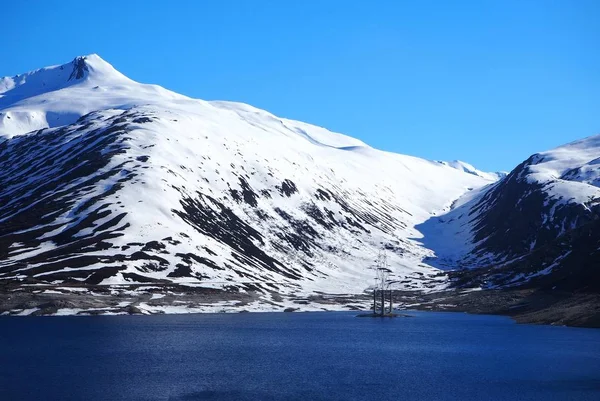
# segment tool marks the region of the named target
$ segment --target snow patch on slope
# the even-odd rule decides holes
[[[475,175],[483,178],[490,181],[496,181],[506,176],[508,174],[505,172],[484,172],[477,169],[470,164],[459,160],[455,160],[450,162],[444,161],[436,161],[439,163],[446,166],[462,171],[466,173]]]
[[[600,201],[600,134],[582,139],[554,149],[534,155],[527,177],[529,182],[545,185],[551,199],[560,199],[562,203],[573,203],[584,204]]]

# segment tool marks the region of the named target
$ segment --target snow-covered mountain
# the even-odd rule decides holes
[[[438,288],[445,285],[443,274],[422,260],[433,255],[416,226],[445,211],[466,192],[471,194],[493,183],[498,177],[455,166],[373,149],[359,140],[312,125],[282,118],[244,104],[191,99],[154,85],[145,85],[130,80],[96,55],[75,58],[73,62],[0,80],[0,160],[0,280],[22,280],[29,282],[112,284],[139,282],[174,282],[233,289],[254,289],[259,291],[349,293],[361,292],[373,282],[372,264],[382,248],[386,250],[397,288],[414,289]],[[584,169],[575,174],[583,177],[588,171]]]
[[[518,166],[505,178],[494,185],[476,190],[458,200],[449,214],[429,220],[418,228],[425,233],[424,245],[435,250],[437,257],[429,262],[441,266],[455,267],[459,266],[485,268],[470,277],[479,282],[487,282],[488,286],[541,285],[566,289],[600,289],[600,163],[600,135],[596,135],[544,152],[533,155]]]
[[[62,126],[74,123],[79,117],[94,111],[110,109],[126,110],[136,106],[153,104],[167,106],[192,103],[191,99],[167,90],[157,85],[146,85],[137,83],[124,76],[97,55],[78,57],[68,64],[43,68],[35,71],[11,77],[0,78],[0,138],[6,138],[44,128]]]
[[[450,162],[444,161],[436,161],[439,163],[456,169],[464,172],[478,176],[491,181],[495,181],[504,177],[509,173],[503,172],[484,172],[477,169],[470,164],[459,160],[455,160]]]

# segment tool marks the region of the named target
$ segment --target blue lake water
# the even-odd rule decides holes
[[[0,317],[0,400],[316,400],[600,400],[600,330],[516,324],[506,317],[469,315],[458,313],[411,312],[412,318],[383,319],[356,318],[354,313],[280,313],[89,317]]]

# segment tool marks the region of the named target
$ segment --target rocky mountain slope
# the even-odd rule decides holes
[[[445,210],[463,193],[491,184],[496,177],[481,176],[435,162],[376,150],[356,139],[315,126],[278,117],[245,104],[195,100],[156,86],[135,83],[94,54],[60,66],[50,67],[0,81],[0,185],[0,280],[33,284],[102,285],[177,283],[205,288],[284,293],[359,293],[373,283],[373,262],[382,248],[386,250],[396,289],[433,289],[445,286],[445,274],[421,261],[432,252],[415,240],[422,235],[414,226]]]
[[[460,273],[463,283],[482,284],[487,287],[530,286],[571,291],[579,290],[596,291],[600,290],[600,171],[600,134],[568,144],[549,151],[534,154],[518,166],[504,179],[492,186],[475,191],[457,201],[453,210],[444,216],[430,220],[419,228],[431,239],[424,244],[436,250],[438,258],[429,262],[440,265],[477,268],[473,271]],[[455,239],[443,242],[440,238]]]

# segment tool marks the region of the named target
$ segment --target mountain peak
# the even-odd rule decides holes
[[[82,56],[77,56],[71,63],[71,73],[67,81],[90,78],[96,80],[106,81],[123,80],[131,81],[129,79],[114,68],[111,64],[107,62],[98,55],[96,53]]]
[[[70,63],[46,67],[10,77],[0,78],[0,107],[9,103],[14,103],[25,98],[57,90],[83,82],[92,80],[97,84],[116,81],[121,82],[130,80],[96,54],[75,57]]]
[[[76,57],[68,63],[43,68],[9,77],[0,78],[0,138],[5,138],[43,128],[59,126],[72,123],[80,116],[96,110],[123,106],[140,85],[126,77],[95,53]],[[144,96],[144,100],[155,97],[156,90],[153,95]],[[137,99],[131,102],[139,103]]]

